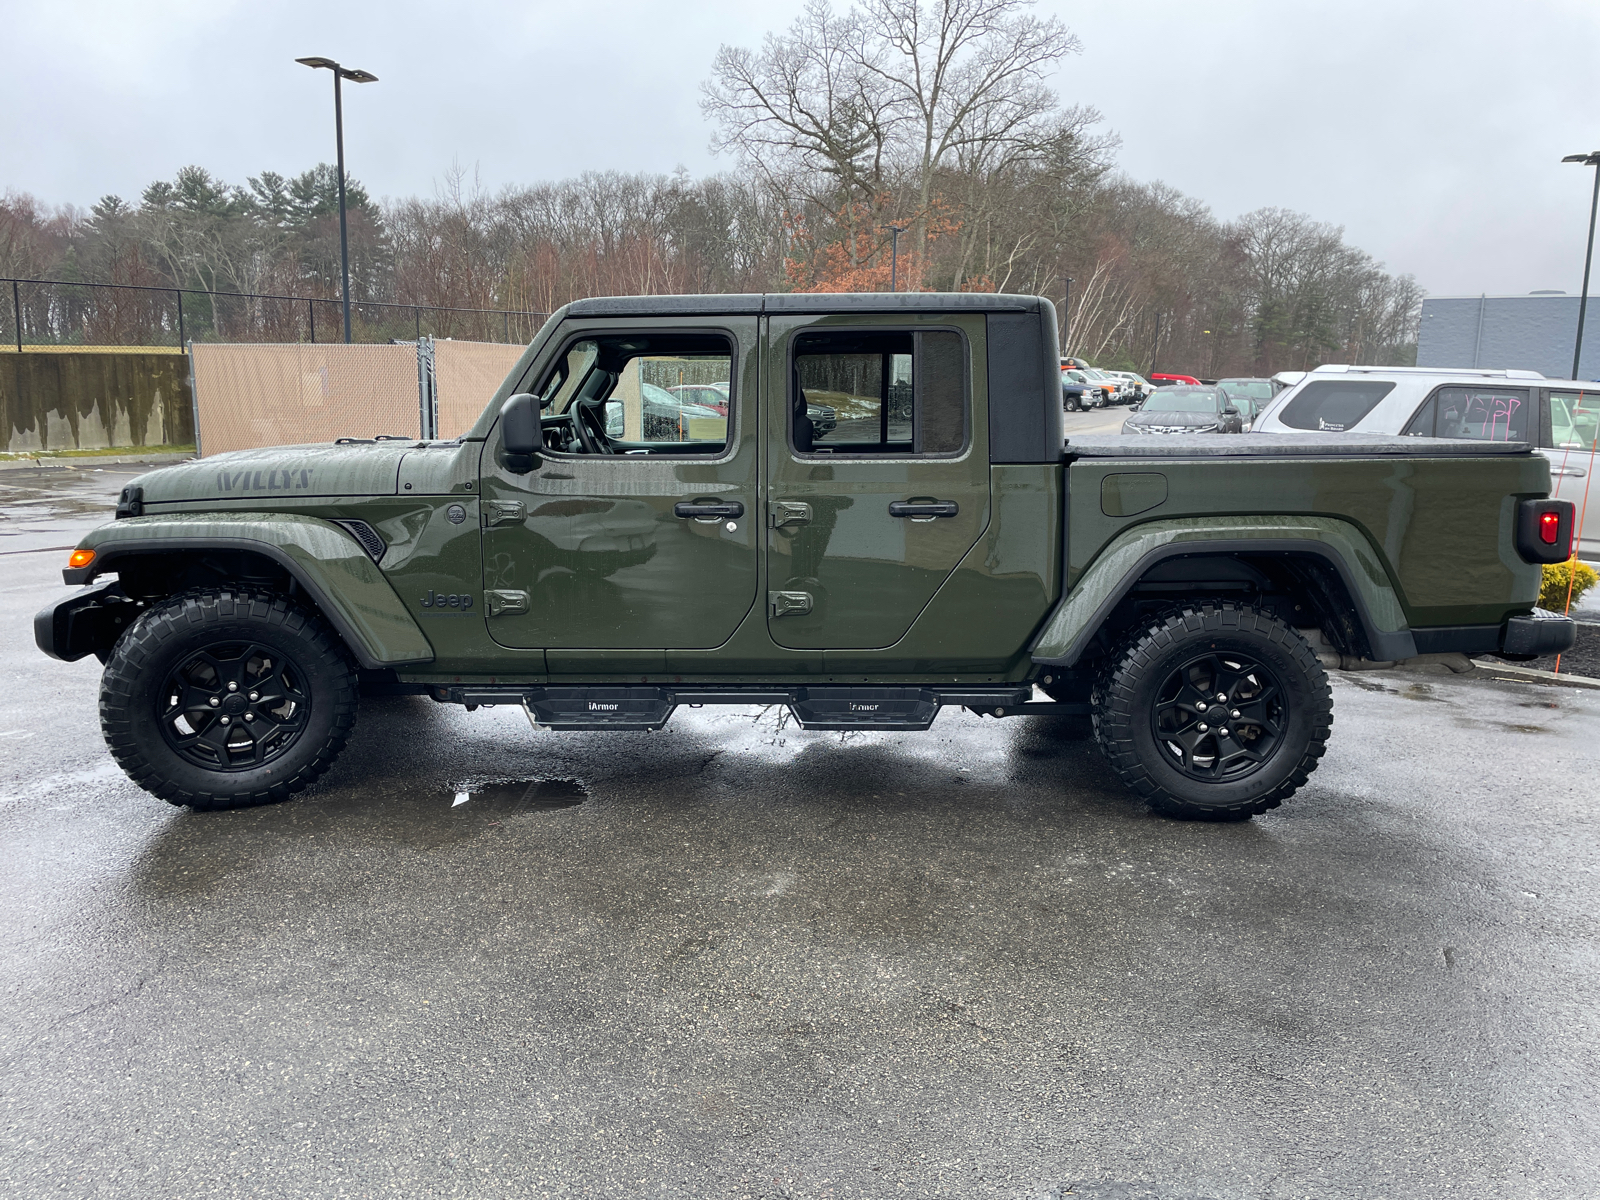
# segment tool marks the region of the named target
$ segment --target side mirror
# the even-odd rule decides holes
[[[1236,416],[1241,415],[1239,409],[1231,404],[1222,409],[1223,415]]]
[[[529,393],[519,393],[508,398],[501,409],[502,442],[506,453],[512,455],[531,456],[543,448],[538,398]]]

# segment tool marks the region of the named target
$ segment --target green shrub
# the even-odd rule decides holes
[[[1575,605],[1586,592],[1600,581],[1600,574],[1588,564],[1573,558],[1565,563],[1544,565],[1542,586],[1538,603],[1540,607],[1557,612],[1566,612],[1568,605],[1570,587],[1570,601]]]

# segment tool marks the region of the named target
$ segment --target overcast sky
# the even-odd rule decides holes
[[[292,62],[317,53],[374,72],[381,81],[345,90],[348,169],[379,197],[432,194],[456,162],[491,190],[594,170],[717,171],[697,93],[719,43],[750,45],[793,20],[801,0],[515,0],[476,0],[462,5],[289,0],[0,0],[5,105],[0,116],[0,187],[85,206],[107,192],[133,200],[147,183],[195,162],[236,183],[267,168],[288,174],[333,158],[331,77]],[[1065,101],[1095,104],[1123,142],[1118,164],[1135,180],[1163,180],[1204,201],[1223,219],[1271,204],[1344,226],[1347,239],[1437,295],[1579,288],[1593,171],[1558,162],[1564,154],[1600,149],[1600,3],[1595,0],[1212,0],[1120,0],[1098,3],[1040,0],[1079,34],[1085,47],[1054,80]]]

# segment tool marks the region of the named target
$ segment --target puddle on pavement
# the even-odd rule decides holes
[[[506,816],[571,807],[582,803],[587,797],[587,790],[580,781],[572,779],[533,779],[493,783],[451,791],[451,810]]]

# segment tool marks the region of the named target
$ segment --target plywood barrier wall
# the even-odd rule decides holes
[[[227,451],[281,445],[331,442],[341,437],[369,438],[381,434],[415,438],[421,434],[417,357],[414,345],[200,344],[193,347],[195,387],[200,430],[200,453],[206,457]]]
[[[520,345],[435,340],[434,345],[435,371],[438,401],[438,436],[443,439],[451,439],[469,430],[524,351]]]

